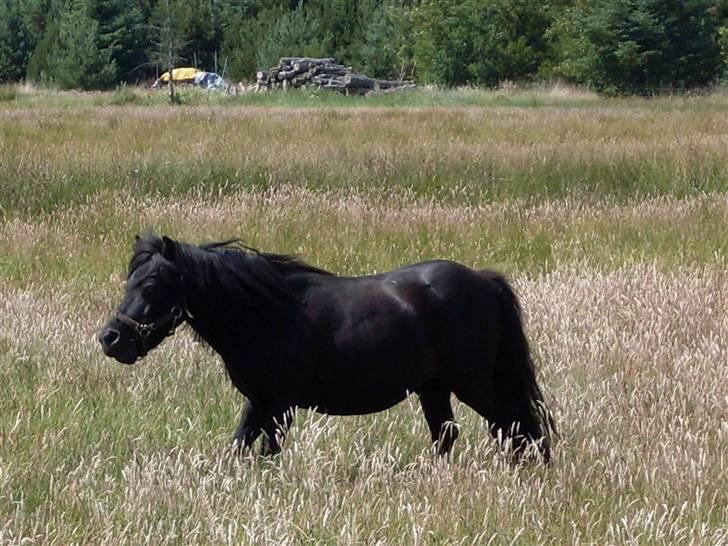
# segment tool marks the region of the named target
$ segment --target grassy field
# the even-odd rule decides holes
[[[542,92],[423,92],[407,98],[342,99],[299,95],[218,98],[190,94],[185,107],[163,107],[156,96],[123,90],[113,94],[49,94],[8,87],[0,89],[0,448],[0,544],[728,544],[728,313],[728,100],[722,95],[637,100]],[[241,403],[217,357],[196,344],[184,328],[137,366],[125,367],[103,357],[94,334],[120,299],[133,236],[149,227],[184,240],[200,242],[238,236],[259,249],[298,254],[315,265],[343,274],[370,273],[437,256],[506,271],[519,291],[539,375],[562,432],[552,467],[508,465],[477,415],[457,402],[454,410],[463,430],[449,462],[430,456],[427,429],[415,398],[385,413],[335,419],[301,411],[279,458],[233,457],[228,448]]]

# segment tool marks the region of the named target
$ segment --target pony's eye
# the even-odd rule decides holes
[[[142,288],[142,294],[145,299],[154,299],[156,296],[156,291],[154,287],[152,286],[146,286]]]

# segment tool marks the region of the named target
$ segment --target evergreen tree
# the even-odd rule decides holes
[[[291,11],[284,11],[273,23],[271,28],[262,27],[260,40],[256,52],[257,66],[267,68],[276,65],[281,57],[290,56],[300,56],[321,57],[331,54],[331,49],[328,45],[329,36],[324,36],[317,18],[310,16],[302,2],[301,2]]]
[[[166,71],[184,61],[180,54],[183,44],[179,23],[178,5],[172,0],[160,0],[149,15],[148,33],[148,40],[149,48],[147,52],[148,58],[162,71]]]
[[[719,77],[721,77],[724,83],[728,78],[728,24],[721,26],[718,30],[718,44],[720,49],[721,57],[719,72]]]
[[[139,79],[143,74],[142,69],[147,60],[146,51],[146,24],[141,8],[128,0],[90,0],[89,16],[98,22],[98,46],[102,51],[109,50],[112,62],[116,65],[118,80],[132,82]]]
[[[361,50],[364,44],[364,37],[367,26],[372,17],[372,10],[381,2],[369,0],[313,0],[306,4],[307,11],[311,20],[315,21],[315,25],[326,56],[333,57],[343,64],[361,65]]]
[[[469,24],[469,7],[458,0],[423,0],[422,4],[414,11],[415,32],[413,34],[414,41],[413,48],[419,79],[427,83],[442,83],[450,85],[464,84],[468,79],[467,67],[473,55],[472,29],[468,28]]]
[[[155,47],[150,50],[150,59],[163,71],[169,73],[168,86],[169,100],[171,104],[178,104],[179,100],[175,90],[174,70],[183,59],[179,55],[182,45],[178,24],[179,19],[177,11],[178,6],[170,0],[161,0],[157,5],[151,16],[155,24],[150,26],[150,30],[155,34],[155,39],[151,40]]]
[[[0,0],[0,82],[18,81],[24,78],[32,46],[31,37],[19,10],[18,2],[7,0]]]
[[[264,35],[263,26],[259,19],[247,11],[231,9],[225,16],[225,24],[223,28],[223,38],[221,44],[221,54],[229,60],[227,75],[234,80],[252,80],[258,68],[257,59],[257,50],[259,41]]]
[[[536,74],[548,50],[544,35],[551,22],[547,4],[530,2],[526,0],[425,0],[416,11],[415,58],[420,75],[424,81],[452,85],[468,83],[494,85],[505,79],[516,80],[528,79]]]
[[[601,0],[597,2],[580,4],[565,12],[550,31],[550,36],[555,46],[557,61],[552,74],[566,77],[578,83],[593,85],[598,89],[613,92],[651,92],[668,87],[688,87],[707,84],[718,75],[720,50],[717,41],[717,20],[714,2],[705,0],[670,1],[654,0]]]
[[[551,23],[550,14],[545,3],[535,4],[529,0],[493,0],[484,4],[475,23],[479,29],[474,38],[475,57],[468,67],[468,72],[476,84],[495,85],[504,80],[526,80],[535,76],[544,60],[548,47],[544,36]]]
[[[397,74],[398,56],[398,42],[396,34],[397,30],[393,20],[385,7],[381,7],[373,13],[364,33],[363,43],[360,49],[361,66],[364,72],[370,76],[384,78],[395,78]]]
[[[42,82],[48,80],[48,62],[50,53],[57,45],[59,33],[59,24],[55,21],[51,21],[45,28],[40,40],[34,49],[30,57],[26,73],[26,78],[31,81]]]
[[[116,65],[111,56],[111,49],[102,48],[99,30],[99,23],[90,17],[88,4],[84,2],[74,2],[68,4],[61,14],[58,26],[58,36],[54,46],[47,55],[47,79],[62,88],[101,89],[113,86],[116,80]]]
[[[233,79],[252,78],[256,70],[275,65],[282,56],[301,55],[331,57],[377,78],[415,77],[418,81],[452,85],[472,84],[494,85],[503,80],[560,77],[611,92],[649,92],[666,87],[698,87],[728,76],[728,0],[547,0],[536,4],[525,0],[0,0],[0,81],[15,81],[24,77],[38,81],[53,81],[64,87],[103,88],[121,81],[136,81],[150,73],[150,60],[166,66],[171,48],[176,66],[197,62],[200,68],[212,70],[216,51],[220,64],[229,59],[227,76]],[[170,17],[162,16],[169,5]]]
[[[21,14],[23,18],[25,26],[28,30],[31,40],[34,45],[38,45],[44,37],[48,28],[57,22],[57,17],[63,4],[63,0],[17,0],[18,4],[22,4]]]
[[[402,79],[412,76],[414,66],[410,35],[412,24],[411,10],[400,6],[394,6],[390,4],[383,4],[373,11],[364,33],[364,42],[360,51],[361,67],[366,74],[379,78],[394,79]]]
[[[199,68],[210,71],[214,69],[215,54],[219,52],[221,46],[222,34],[221,26],[222,6],[219,2],[214,2],[210,0],[176,0],[174,7],[176,26],[181,45],[180,55],[189,66],[193,65],[195,58]]]
[[[720,57],[720,47],[718,43],[718,29],[719,21],[713,0],[670,0],[653,3],[657,18],[664,21],[666,44],[663,54],[665,64],[662,68],[663,73],[667,74],[670,87],[686,88],[705,85],[711,82],[719,75]]]

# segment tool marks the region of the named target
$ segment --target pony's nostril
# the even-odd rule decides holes
[[[102,345],[106,348],[112,348],[119,341],[120,337],[120,332],[114,329],[110,328],[103,332],[100,340]]]

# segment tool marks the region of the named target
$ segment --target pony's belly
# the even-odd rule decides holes
[[[411,393],[405,389],[395,393],[390,393],[386,396],[380,394],[365,397],[359,396],[331,396],[314,405],[314,408],[317,412],[330,415],[359,415],[379,412],[388,409],[402,401]],[[340,393],[344,395],[349,393]]]
[[[406,360],[396,363],[390,362],[389,365],[366,364],[361,362],[349,364],[329,371],[322,379],[321,384],[324,388],[320,390],[316,405],[323,414],[348,415],[372,413],[385,410],[399,403],[412,393],[418,391],[423,384],[427,383],[433,372],[433,367],[425,363],[426,359],[416,362]]]

